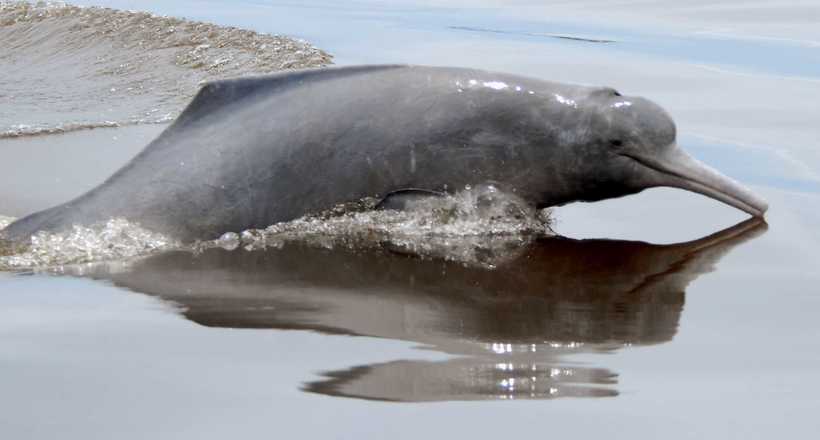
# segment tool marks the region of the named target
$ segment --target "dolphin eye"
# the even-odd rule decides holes
[[[613,90],[613,95],[617,97],[621,97],[623,95],[616,90]]]
[[[624,146],[623,145],[623,141],[619,139],[613,139],[609,141],[611,145],[618,147]]]

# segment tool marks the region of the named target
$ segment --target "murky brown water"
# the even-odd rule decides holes
[[[210,249],[198,255],[175,251],[141,260],[66,268],[74,276],[0,273],[0,433],[5,438],[211,438],[233,436],[361,438],[591,436],[623,438],[738,438],[809,437],[818,430],[820,348],[819,335],[820,188],[816,116],[819,76],[806,64],[817,55],[817,30],[799,19],[817,8],[774,2],[761,19],[759,9],[726,0],[717,7],[667,2],[686,22],[644,4],[627,11],[591,1],[545,9],[528,1],[490,10],[454,10],[419,1],[397,5],[263,2],[259,3],[182,2],[147,2],[139,8],[265,31],[298,34],[337,56],[339,63],[401,61],[481,67],[567,81],[610,85],[660,101],[677,119],[684,146],[701,158],[751,185],[771,202],[766,224],[744,220],[744,215],[710,200],[676,190],[652,190],[630,198],[557,208],[553,228],[564,237],[543,237],[521,245],[479,249],[494,268],[438,258],[416,258],[394,248],[319,247],[295,241],[253,251]],[[142,147],[162,126],[145,126],[0,141],[0,215],[19,215],[59,202],[96,184]],[[614,40],[606,45],[548,37],[539,34]],[[582,18],[584,6],[595,8],[600,19]],[[468,32],[450,27],[493,29],[505,32]],[[13,100],[0,103],[9,115]]]

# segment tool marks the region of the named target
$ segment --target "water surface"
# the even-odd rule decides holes
[[[477,249],[489,266],[432,257],[420,259],[394,248],[318,247],[296,242],[251,251],[212,249],[197,255],[179,251],[139,260],[63,268],[70,275],[0,273],[0,431],[4,438],[210,438],[245,435],[351,438],[602,436],[621,438],[738,438],[807,437],[818,430],[820,330],[817,320],[820,249],[820,161],[816,115],[818,97],[817,28],[806,20],[817,8],[788,1],[749,5],[733,2],[619,6],[597,1],[543,5],[532,2],[482,2],[482,7],[464,8],[464,2],[229,2],[184,0],[172,2],[107,1],[99,3],[303,38],[334,55],[337,63],[411,62],[488,68],[564,81],[608,85],[658,101],[677,119],[682,143],[696,156],[750,185],[771,202],[766,224],[745,221],[743,214],[695,194],[660,188],[623,199],[557,208],[552,228],[564,237],[543,237],[518,244]],[[23,215],[88,190],[139,150],[162,125],[0,140],[0,215]],[[46,114],[44,122],[63,122],[67,106],[33,106],[26,115]],[[0,97],[0,115],[12,121],[17,101]],[[48,80],[50,94],[60,90]]]

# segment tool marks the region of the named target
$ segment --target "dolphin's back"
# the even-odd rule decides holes
[[[251,101],[257,102],[264,99],[275,99],[274,95],[315,83],[386,70],[407,67],[403,65],[369,65],[337,68],[310,69],[291,72],[281,72],[269,75],[206,82],[174,122],[121,169],[92,190],[66,203],[31,214],[16,221],[0,232],[0,238],[15,241],[25,239],[40,230],[51,231],[65,230],[75,224],[81,224],[108,219],[114,216],[127,216],[128,209],[115,212],[100,205],[98,199],[105,190],[132,173],[160,150],[172,148],[183,139],[190,139],[200,125],[212,123],[213,116],[217,114],[223,115],[239,108]],[[180,229],[175,235],[189,235]],[[133,191],[138,192],[139,188],[134,187]]]
[[[1,232],[4,239],[21,240],[40,230],[58,231],[76,224],[90,224],[121,216],[148,228],[183,240],[210,239],[224,232],[263,227],[367,196],[381,196],[401,188],[422,188],[439,191],[487,181],[506,182],[525,191],[530,184],[515,185],[528,176],[518,170],[533,163],[548,163],[537,149],[519,147],[534,142],[560,144],[559,134],[542,128],[544,120],[556,119],[547,113],[564,109],[543,109],[541,98],[520,93],[498,93],[499,85],[516,84],[545,96],[556,90],[569,98],[585,88],[469,69],[384,65],[309,70],[206,83],[173,124],[121,169],[96,188],[70,202],[20,219]],[[528,124],[537,126],[539,139],[523,128]],[[564,165],[552,159],[551,166],[558,168]]]
[[[198,120],[203,116],[224,108],[239,104],[248,99],[270,98],[272,94],[281,93],[294,88],[315,83],[386,70],[409,67],[405,65],[367,65],[336,68],[326,68],[303,70],[292,72],[282,72],[270,75],[222,80],[205,83],[197,94],[168,130],[182,128]]]

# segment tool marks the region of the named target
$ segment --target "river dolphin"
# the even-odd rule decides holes
[[[388,197],[409,191],[436,194],[458,190],[468,185],[491,183],[512,192],[538,208],[578,201],[593,201],[633,194],[650,187],[671,186],[705,194],[756,216],[762,216],[768,205],[742,186],[690,157],[676,145],[676,127],[668,113],[645,98],[624,96],[612,88],[571,85],[507,74],[461,68],[391,65],[314,69],[207,83],[174,123],[132,160],[95,189],[67,203],[24,217],[0,232],[0,237],[13,242],[25,240],[37,231],[61,231],[75,224],[89,225],[119,216],[183,241],[214,238],[225,232],[263,227],[367,197]]]

